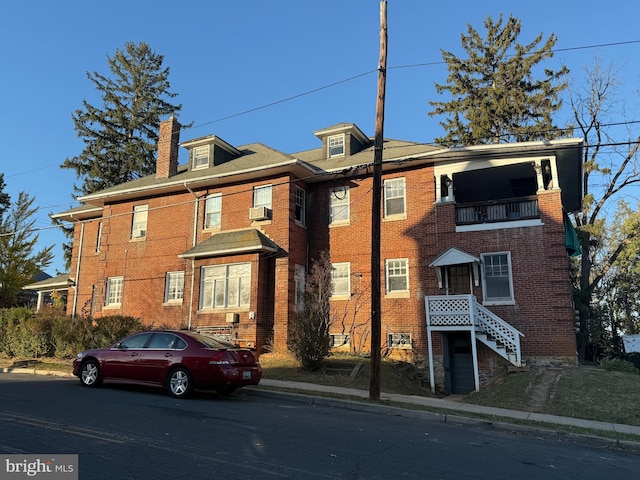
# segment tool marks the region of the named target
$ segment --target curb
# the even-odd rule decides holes
[[[318,396],[302,393],[282,392],[262,389],[254,386],[241,389],[253,395],[299,402],[314,405],[327,406],[383,415],[398,416],[436,422],[447,423],[452,425],[482,428],[510,433],[534,436],[549,439],[579,443],[598,448],[620,450],[630,453],[640,455],[640,442],[610,439],[596,436],[559,431],[548,428],[493,421],[484,419],[463,416],[458,412],[450,414],[408,409],[389,405],[371,404],[362,402]]]
[[[70,373],[52,370],[46,370],[34,368],[15,367],[4,367],[0,369],[0,373],[18,373],[23,374],[44,375],[62,377],[74,377],[72,373]]]

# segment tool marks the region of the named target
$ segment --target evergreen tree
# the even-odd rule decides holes
[[[10,204],[10,197],[4,190],[6,184],[4,180],[4,174],[0,172],[0,220],[4,213]]]
[[[33,234],[34,216],[39,208],[33,206],[34,198],[21,191],[16,202],[12,204],[0,221],[0,307],[11,307],[17,304],[19,294],[23,286],[32,282],[36,273],[50,264],[53,259],[52,246],[47,247],[38,252],[33,251],[38,242],[39,236]]]
[[[558,38],[551,34],[541,46],[542,33],[526,46],[516,43],[521,29],[521,21],[510,16],[503,25],[502,14],[496,23],[490,16],[483,21],[488,34],[485,40],[468,24],[468,35],[461,35],[462,46],[469,58],[462,59],[447,51],[441,51],[449,72],[446,85],[436,84],[436,89],[439,94],[447,92],[452,96],[450,101],[429,103],[434,109],[429,116],[444,115],[448,119],[440,122],[447,134],[435,140],[438,144],[446,146],[458,146],[558,138],[566,133],[553,124],[552,116],[561,106],[560,93],[568,86],[562,79],[569,71],[564,66],[557,72],[545,68],[542,79],[535,79],[533,73],[534,67],[553,56],[552,49]]]
[[[80,155],[65,160],[60,167],[75,169],[78,178],[83,180],[81,187],[75,189],[82,194],[88,194],[150,174],[155,171],[155,154],[161,117],[171,114],[176,117],[182,106],[169,103],[170,99],[178,95],[169,92],[169,68],[162,65],[164,57],[157,54],[144,42],[137,44],[126,42],[124,50],[117,50],[113,57],[107,57],[112,77],[108,78],[96,72],[92,73],[87,72],[87,76],[101,94],[104,105],[101,109],[83,100],[83,108],[78,110],[72,115],[76,132],[84,140],[85,148]]]

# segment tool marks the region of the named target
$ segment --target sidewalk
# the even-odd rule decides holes
[[[384,404],[351,402],[367,410],[371,410],[377,407],[382,412],[392,409],[394,414],[402,415],[402,405],[414,405],[437,409],[441,411],[449,411],[453,413],[430,413],[431,416],[439,417],[446,422],[469,423],[472,419],[462,420],[466,412],[486,415],[501,419],[515,419],[578,427],[588,429],[638,435],[640,438],[640,427],[620,424],[520,411],[462,403],[454,400],[454,396],[445,399],[408,395],[381,393],[381,401],[392,402],[393,406]],[[262,389],[259,387],[279,388],[312,394],[318,392],[366,399],[370,396],[368,391],[341,387],[335,387],[297,382],[262,379],[259,385],[250,389],[265,392],[273,392],[273,390]],[[474,419],[480,423],[488,423],[488,420]],[[319,403],[316,396],[313,403]],[[405,410],[409,412],[417,412],[414,410]],[[636,444],[636,449],[640,444]]]

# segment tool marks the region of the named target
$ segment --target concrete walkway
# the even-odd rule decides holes
[[[637,435],[640,437],[640,427],[606,422],[520,411],[462,403],[455,400],[455,395],[444,399],[409,395],[381,393],[381,401],[390,402],[396,407],[404,405],[414,405],[452,412],[462,418],[466,412],[494,416],[497,422],[501,419],[515,419],[578,427],[586,429],[606,431]],[[255,389],[262,387],[291,390],[311,394],[318,392],[328,394],[335,394],[358,398],[369,399],[369,391],[340,387],[335,387],[298,382],[272,380],[268,379],[262,379],[259,386],[250,388]],[[376,406],[376,403],[365,403],[370,408]],[[445,417],[447,413],[439,415]]]

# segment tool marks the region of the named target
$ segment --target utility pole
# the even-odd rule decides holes
[[[381,315],[380,262],[381,258],[380,249],[382,178],[383,138],[386,75],[387,37],[387,0],[381,0],[380,9],[380,53],[378,71],[378,91],[377,96],[373,176],[372,199],[372,225],[371,254],[371,356],[370,390],[369,397],[371,401],[380,401],[381,336]]]

